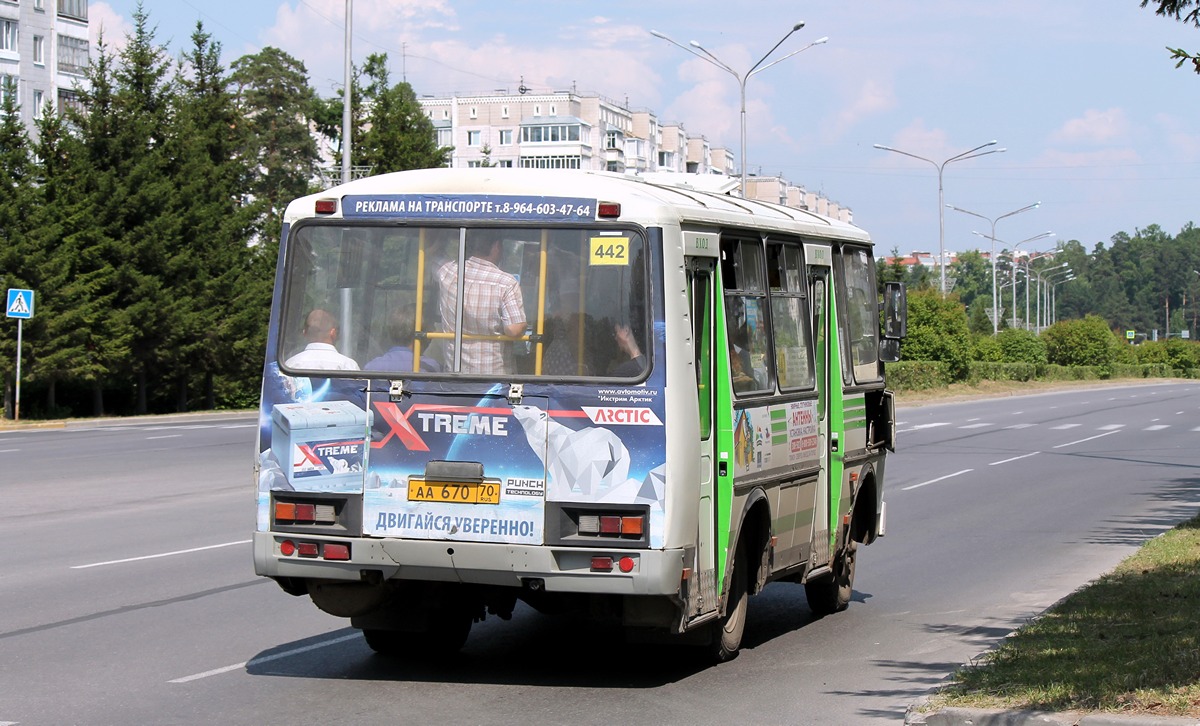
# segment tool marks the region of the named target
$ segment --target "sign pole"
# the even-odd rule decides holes
[[[20,417],[20,394],[21,372],[22,331],[23,319],[17,318],[17,345],[16,368],[15,398],[14,407],[14,421],[19,423]]]
[[[5,310],[7,318],[15,318],[17,322],[17,343],[14,421],[19,421],[20,401],[21,363],[23,320],[31,318],[34,312],[34,291],[30,289],[9,288]]]

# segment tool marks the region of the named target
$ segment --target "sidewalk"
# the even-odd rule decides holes
[[[163,414],[154,414],[138,416],[113,416],[93,418],[82,418],[51,420],[23,420],[15,422],[5,418],[0,418],[0,432],[40,429],[56,429],[89,426],[128,426],[164,422],[177,422],[190,420],[229,419],[241,420],[257,416],[257,410],[218,410]]]

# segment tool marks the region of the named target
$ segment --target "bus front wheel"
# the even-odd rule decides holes
[[[805,582],[805,594],[810,608],[815,616],[819,618],[844,610],[848,607],[852,594],[857,552],[857,542],[849,540],[835,559],[831,574],[815,580]]]

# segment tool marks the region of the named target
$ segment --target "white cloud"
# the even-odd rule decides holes
[[[1054,168],[1111,168],[1134,164],[1140,164],[1143,160],[1137,151],[1131,148],[1110,148],[1097,150],[1075,152],[1056,150],[1047,150],[1040,156],[1034,165]]]
[[[896,107],[897,101],[892,85],[875,79],[865,79],[859,87],[857,93],[843,109],[837,114],[835,119],[826,130],[826,140],[831,141],[842,137],[850,128],[863,120]]]
[[[1067,120],[1053,135],[1052,140],[1060,142],[1078,144],[1102,144],[1112,142],[1126,137],[1131,127],[1124,111],[1118,107],[1105,110],[1088,109],[1082,117]]]
[[[101,34],[109,52],[114,54],[124,47],[127,35],[131,34],[134,29],[132,23],[117,12],[106,2],[94,2],[89,4],[88,10],[89,20],[89,40],[92,47],[97,47]]]
[[[1169,153],[1179,162],[1194,162],[1200,159],[1200,134],[1196,133],[1194,123],[1190,126],[1185,120],[1173,115],[1165,113],[1160,113],[1155,116],[1154,120],[1167,144]]]

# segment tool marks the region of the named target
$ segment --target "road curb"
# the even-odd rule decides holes
[[[921,699],[910,706],[906,712],[904,724],[914,726],[1195,726],[1200,725],[1200,719],[1188,717],[1157,716],[1149,714],[1058,712],[1030,710],[976,709],[951,707],[928,711],[917,710],[925,707],[926,699]]]

